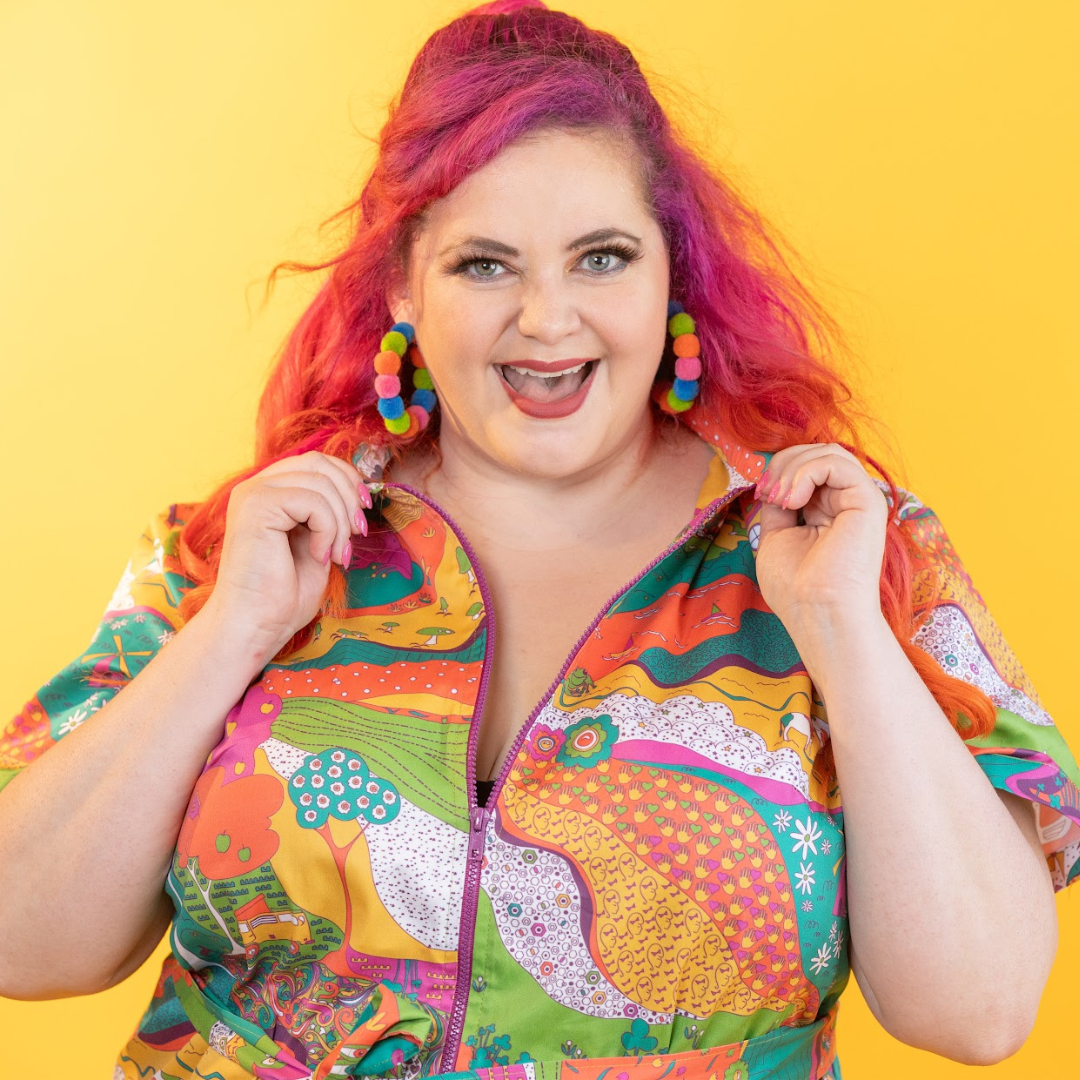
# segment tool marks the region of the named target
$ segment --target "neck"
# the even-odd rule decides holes
[[[404,470],[409,480],[440,504],[474,536],[497,532],[500,539],[524,552],[575,546],[603,535],[664,497],[666,486],[661,478],[670,471],[672,455],[683,457],[697,449],[690,466],[704,476],[711,451],[692,434],[680,431],[675,438],[659,433],[650,417],[635,428],[617,448],[585,469],[557,477],[530,474],[508,468],[484,454],[452,430],[440,433],[439,449],[442,461],[434,466],[419,461]]]

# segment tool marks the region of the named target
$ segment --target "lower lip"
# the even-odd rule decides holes
[[[567,398],[554,402],[538,402],[521,395],[511,386],[500,371],[499,378],[513,404],[526,415],[533,418],[546,419],[562,418],[571,415],[580,408],[588,394],[598,364],[594,362],[591,370],[579,389]]]

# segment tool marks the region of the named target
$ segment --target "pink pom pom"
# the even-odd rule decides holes
[[[694,381],[700,377],[702,370],[702,365],[699,357],[682,357],[676,360],[675,367],[675,373],[676,377],[683,380]]]
[[[374,381],[375,388],[376,392],[380,398],[392,398],[400,395],[400,380],[397,375],[383,374],[377,376]]]
[[[420,431],[427,427],[430,417],[429,412],[419,405],[411,405],[406,409],[407,413],[415,417]]]

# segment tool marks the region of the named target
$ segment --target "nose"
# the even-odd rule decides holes
[[[521,309],[517,321],[518,330],[524,336],[545,344],[555,345],[580,328],[580,318],[571,283],[559,277],[547,277],[530,281],[523,292]]]

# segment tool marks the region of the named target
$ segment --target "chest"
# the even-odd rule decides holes
[[[603,553],[592,547],[524,560],[509,550],[489,550],[484,564],[495,614],[491,665],[477,736],[476,776],[484,780],[497,776],[520,733],[555,681],[564,675],[584,637],[623,587],[638,576],[672,536],[651,531]]]

